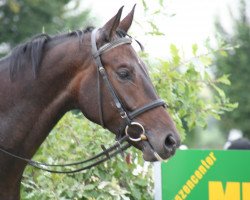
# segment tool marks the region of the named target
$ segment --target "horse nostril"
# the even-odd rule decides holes
[[[175,148],[177,146],[177,142],[176,141],[172,135],[168,135],[165,140],[165,147],[168,148]]]

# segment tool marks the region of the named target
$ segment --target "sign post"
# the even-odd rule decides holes
[[[250,151],[246,151],[232,150],[228,151],[218,150],[178,150],[175,156],[167,162],[160,165],[160,167],[156,165],[155,168],[160,171],[161,177],[155,178],[155,183],[158,187],[155,198],[157,200],[250,200]]]

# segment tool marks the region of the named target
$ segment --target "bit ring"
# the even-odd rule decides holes
[[[140,123],[136,122],[131,122],[131,124],[126,126],[125,131],[126,135],[128,136],[131,141],[138,142],[142,140],[147,140],[147,138],[145,134],[145,130],[144,128]],[[131,137],[128,132],[128,130],[130,126],[138,126],[142,131],[142,132],[138,138]]]

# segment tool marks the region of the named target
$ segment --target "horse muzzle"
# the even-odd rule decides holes
[[[157,147],[155,147],[149,142],[151,141],[144,141],[142,142],[143,148],[142,147],[143,157],[146,162],[147,161],[151,162],[158,161],[164,161],[168,159],[175,154],[177,147],[178,149],[179,144],[177,144],[176,140],[171,137],[173,136],[168,136],[170,137],[167,137],[162,147],[161,148]],[[170,142],[172,143],[170,144],[169,142]],[[172,140],[170,141],[168,140]]]

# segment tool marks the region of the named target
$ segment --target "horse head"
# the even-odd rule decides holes
[[[153,86],[148,74],[147,67],[138,55],[131,45],[132,39],[128,37],[127,33],[132,23],[135,9],[133,7],[132,11],[121,21],[122,8],[120,8],[117,14],[113,17],[102,27],[93,31],[88,35],[92,49],[88,51],[91,54],[90,59],[83,64],[88,67],[83,67],[85,75],[78,79],[77,90],[77,104],[88,119],[103,126],[120,137],[127,134],[131,144],[142,151],[144,159],[148,161],[153,161],[166,159],[173,155],[180,142],[180,138],[176,129],[174,123],[166,109],[162,100],[160,100]]]

